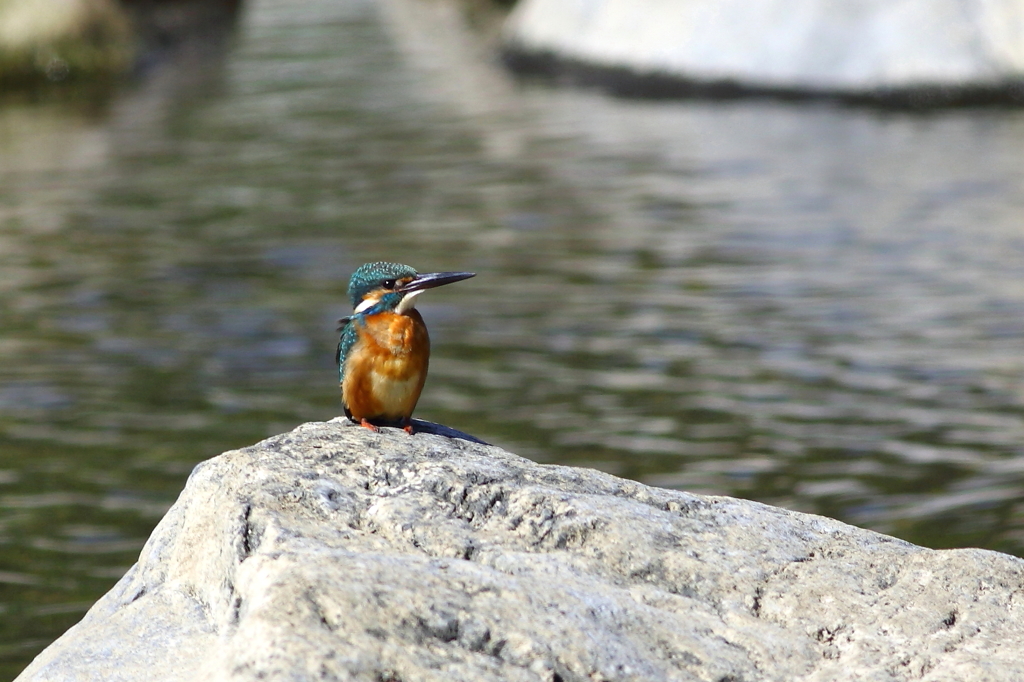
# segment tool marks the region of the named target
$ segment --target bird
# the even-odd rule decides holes
[[[340,337],[336,356],[343,405],[347,418],[375,432],[382,425],[399,425],[411,436],[414,432],[411,417],[423,388],[427,374],[430,350],[428,331],[421,315],[414,307],[416,297],[428,289],[468,279],[476,274],[471,272],[445,272],[419,273],[410,266],[389,262],[371,262],[358,267],[349,279],[348,296],[354,309],[353,314],[339,320]]]

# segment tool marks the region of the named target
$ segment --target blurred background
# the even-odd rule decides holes
[[[477,278],[418,299],[434,340],[431,373],[417,412],[537,461],[593,467],[658,486],[748,498],[836,518],[932,547],[979,546],[1024,556],[1024,110],[1011,106],[899,109],[765,98],[629,99],[592,89],[516,77],[501,64],[498,47],[507,7],[484,0],[257,0],[246,3],[136,0],[123,6],[86,3],[103,22],[101,47],[78,61],[38,50],[9,68],[0,95],[0,679],[11,679],[127,570],[197,462],[341,411],[333,358],[348,276],[362,262],[387,258],[430,270],[473,270]]]

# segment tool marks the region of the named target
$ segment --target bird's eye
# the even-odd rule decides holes
[[[396,279],[387,279],[382,282],[382,286],[386,289],[394,289],[396,283]]]

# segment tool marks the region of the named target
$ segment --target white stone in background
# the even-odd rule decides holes
[[[741,500],[653,488],[591,470],[539,465],[493,447],[457,438],[387,429],[378,434],[337,419],[327,424],[310,424],[252,447],[226,454],[197,466],[180,498],[155,529],[135,567],[70,630],[29,665],[19,682],[180,682],[362,680],[368,682],[733,680],[795,682],[950,680],[1024,680],[1024,560],[982,550],[933,551],[824,518]]]
[[[508,46],[527,52],[551,54],[597,66],[628,68],[643,73],[659,73],[700,81],[731,81],[752,87],[806,90],[852,91],[929,86],[988,86],[1024,76],[1024,0],[520,0],[507,22],[505,35]]]

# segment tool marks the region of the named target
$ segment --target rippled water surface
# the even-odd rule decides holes
[[[599,93],[512,82],[494,62],[463,10],[440,0],[307,1],[261,0],[249,6],[221,68],[168,67],[99,107],[66,102],[3,101],[0,114],[0,676],[11,677],[86,610],[126,570],[196,462],[310,421],[340,414],[332,349],[350,270],[369,259],[399,260],[424,270],[475,270],[479,277],[420,298],[436,348],[418,416],[447,423],[536,460],[592,466],[661,486],[744,497],[832,516],[934,547],[976,545],[1024,555],[1024,360],[1024,112],[972,110],[913,115],[816,105],[621,101]]]

